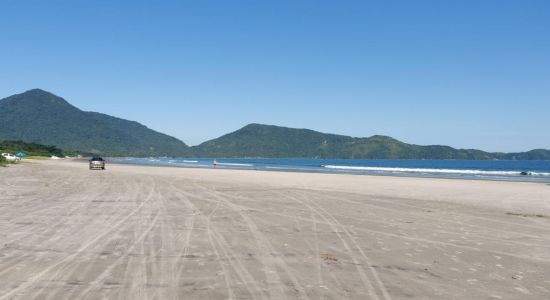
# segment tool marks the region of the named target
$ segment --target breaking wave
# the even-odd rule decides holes
[[[218,162],[217,165],[226,166],[232,166],[247,167],[251,167],[255,166],[253,164],[237,163],[222,163]]]
[[[498,171],[478,170],[456,169],[441,169],[419,168],[409,168],[387,167],[377,167],[355,166],[326,165],[325,165],[321,166],[327,169],[358,171],[390,172],[395,173],[421,173],[454,174],[483,175],[492,175],[515,176],[523,175],[544,176],[550,176],[550,173],[543,172],[515,171]]]

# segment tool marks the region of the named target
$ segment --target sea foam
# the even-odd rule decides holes
[[[356,166],[327,165],[326,165],[323,165],[324,168],[329,169],[341,170],[362,171],[387,172],[398,173],[427,173],[450,174],[457,174],[480,175],[491,175],[516,176],[521,175],[522,171],[500,171],[478,170],[456,169],[442,169],[420,168],[410,168],[388,167],[378,167]],[[531,172],[525,171],[527,174],[535,176],[550,176],[550,173],[540,172]]]
[[[250,167],[254,166],[253,164],[237,163],[219,163],[218,161],[217,165],[226,166],[235,166],[246,167]]]

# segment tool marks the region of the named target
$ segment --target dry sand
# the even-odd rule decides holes
[[[550,299],[550,188],[549,184],[273,172],[168,168],[121,165],[108,165],[107,171],[88,171],[86,163],[70,161],[35,161],[0,169],[0,299],[364,299]]]

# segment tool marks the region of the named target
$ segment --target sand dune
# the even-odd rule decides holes
[[[191,169],[109,165],[107,171],[88,171],[85,163],[70,161],[39,161],[0,169],[0,299],[382,299],[550,299],[550,188],[548,184],[296,173]]]

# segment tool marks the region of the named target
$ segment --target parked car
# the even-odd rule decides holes
[[[105,170],[105,161],[103,158],[99,157],[94,157],[89,160],[89,169],[91,170],[98,169]]]
[[[10,153],[3,153],[1,154],[6,160],[11,161],[18,161],[22,159]]]

